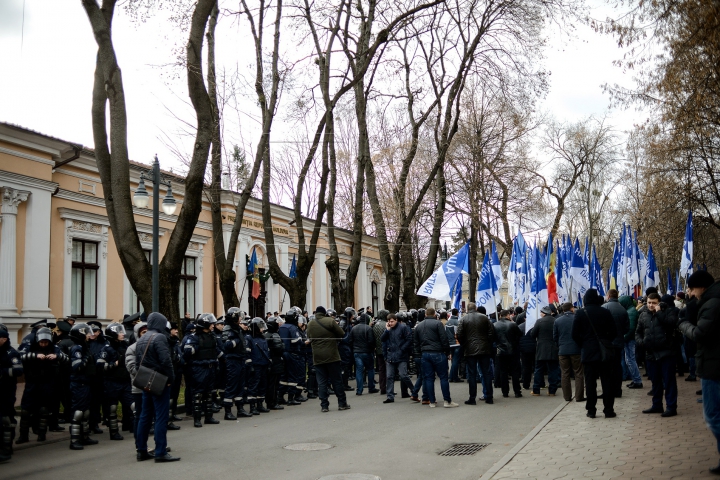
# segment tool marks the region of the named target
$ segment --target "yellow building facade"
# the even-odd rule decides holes
[[[13,342],[19,341],[28,331],[31,324],[43,318],[75,317],[100,320],[105,325],[141,308],[125,274],[114,241],[104,202],[102,186],[92,149],[17,126],[0,122],[0,192],[2,200],[0,223],[0,322],[8,327]],[[181,280],[180,310],[194,315],[204,312],[224,314],[213,261],[212,231],[209,205],[206,201],[187,250]],[[260,299],[251,298],[244,257],[255,251],[262,269],[268,268],[260,200],[252,198],[246,209],[235,257],[236,289],[241,299],[241,308],[254,316],[287,309],[291,306],[284,290],[270,279],[264,283]],[[363,238],[361,263],[355,285],[355,307],[380,307],[385,280],[374,237]],[[324,264],[329,254],[325,224],[308,284],[307,310],[320,306],[333,307],[329,275]],[[292,210],[273,204],[272,210],[276,255],[285,273],[289,273],[297,242]],[[182,204],[184,193],[183,177],[163,171],[164,176],[173,182],[173,194],[179,205],[174,215],[160,214],[159,249],[162,257]],[[152,248],[152,210],[134,207],[135,220],[140,242],[149,255]],[[223,235],[227,246],[235,213],[236,193],[225,189],[222,194]],[[352,232],[336,229],[342,277],[351,258]],[[130,190],[135,191],[142,172],[151,166],[130,162]]]

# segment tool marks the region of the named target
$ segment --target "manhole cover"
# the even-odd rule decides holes
[[[340,474],[325,476],[322,477],[318,480],[381,480],[381,477],[369,474],[353,473],[349,473],[347,474]]]
[[[484,443],[474,443],[472,444],[459,444],[455,445],[448,449],[440,453],[441,456],[466,456],[473,455],[488,446],[490,444]]]
[[[331,449],[332,445],[321,443],[299,443],[297,444],[293,444],[282,447],[285,449],[297,451],[313,451]]]

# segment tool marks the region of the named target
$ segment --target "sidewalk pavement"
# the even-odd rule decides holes
[[[718,464],[718,454],[715,439],[704,423],[701,403],[697,403],[696,391],[700,389],[700,382],[687,382],[678,377],[678,416],[663,419],[659,414],[643,414],[642,410],[651,407],[651,399],[647,394],[651,383],[644,377],[644,389],[631,390],[624,387],[623,397],[615,400],[616,418],[605,419],[602,413],[602,400],[598,401],[597,419],[586,418],[585,403],[569,402],[559,408],[536,429],[534,437],[530,434],[527,443],[522,443],[489,470],[481,479],[547,478],[552,479],[602,478],[661,479],[699,479],[718,478],[707,471]]]

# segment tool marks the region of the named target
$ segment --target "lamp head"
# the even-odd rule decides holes
[[[167,215],[173,215],[176,209],[177,203],[173,196],[171,186],[172,185],[168,184],[168,190],[166,195],[163,200],[162,205],[163,212]]]
[[[137,188],[134,193],[133,198],[133,202],[137,208],[146,208],[148,204],[149,200],[149,196],[147,191],[145,187],[144,179],[141,175],[140,181]]]

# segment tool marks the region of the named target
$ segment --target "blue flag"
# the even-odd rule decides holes
[[[667,290],[667,294],[671,295],[675,295],[676,293],[675,289],[675,285],[673,281],[672,274],[670,268],[667,268],[667,283],[668,287]]]
[[[531,330],[536,322],[540,317],[541,309],[545,306],[549,305],[547,287],[543,267],[540,263],[540,256],[536,254],[533,256],[535,274],[531,285],[526,316],[526,334]]]
[[[653,251],[652,244],[649,244],[647,256],[647,264],[645,277],[644,282],[646,288],[653,287],[658,287],[660,283],[660,274],[656,262]]]
[[[462,295],[462,289],[463,277],[464,276],[460,275],[455,285],[454,290],[454,299],[453,308],[460,310],[461,309]]]
[[[686,227],[685,237],[684,239],[682,256],[680,264],[680,273],[684,279],[693,273],[693,239],[692,216],[692,211],[689,211]]]
[[[297,274],[296,269],[297,268],[296,263],[296,256],[294,253],[291,265],[289,274],[289,278],[297,278]]]
[[[485,306],[488,314],[496,311],[495,305],[497,305],[496,298],[498,290],[497,286],[495,282],[495,277],[490,259],[490,254],[489,250],[486,250],[481,270],[479,273],[478,285],[477,289],[476,302],[478,306]]]
[[[438,300],[452,301],[451,290],[458,278],[464,271],[467,273],[468,258],[469,252],[469,241],[461,249],[445,261],[423,284],[416,294]]]

